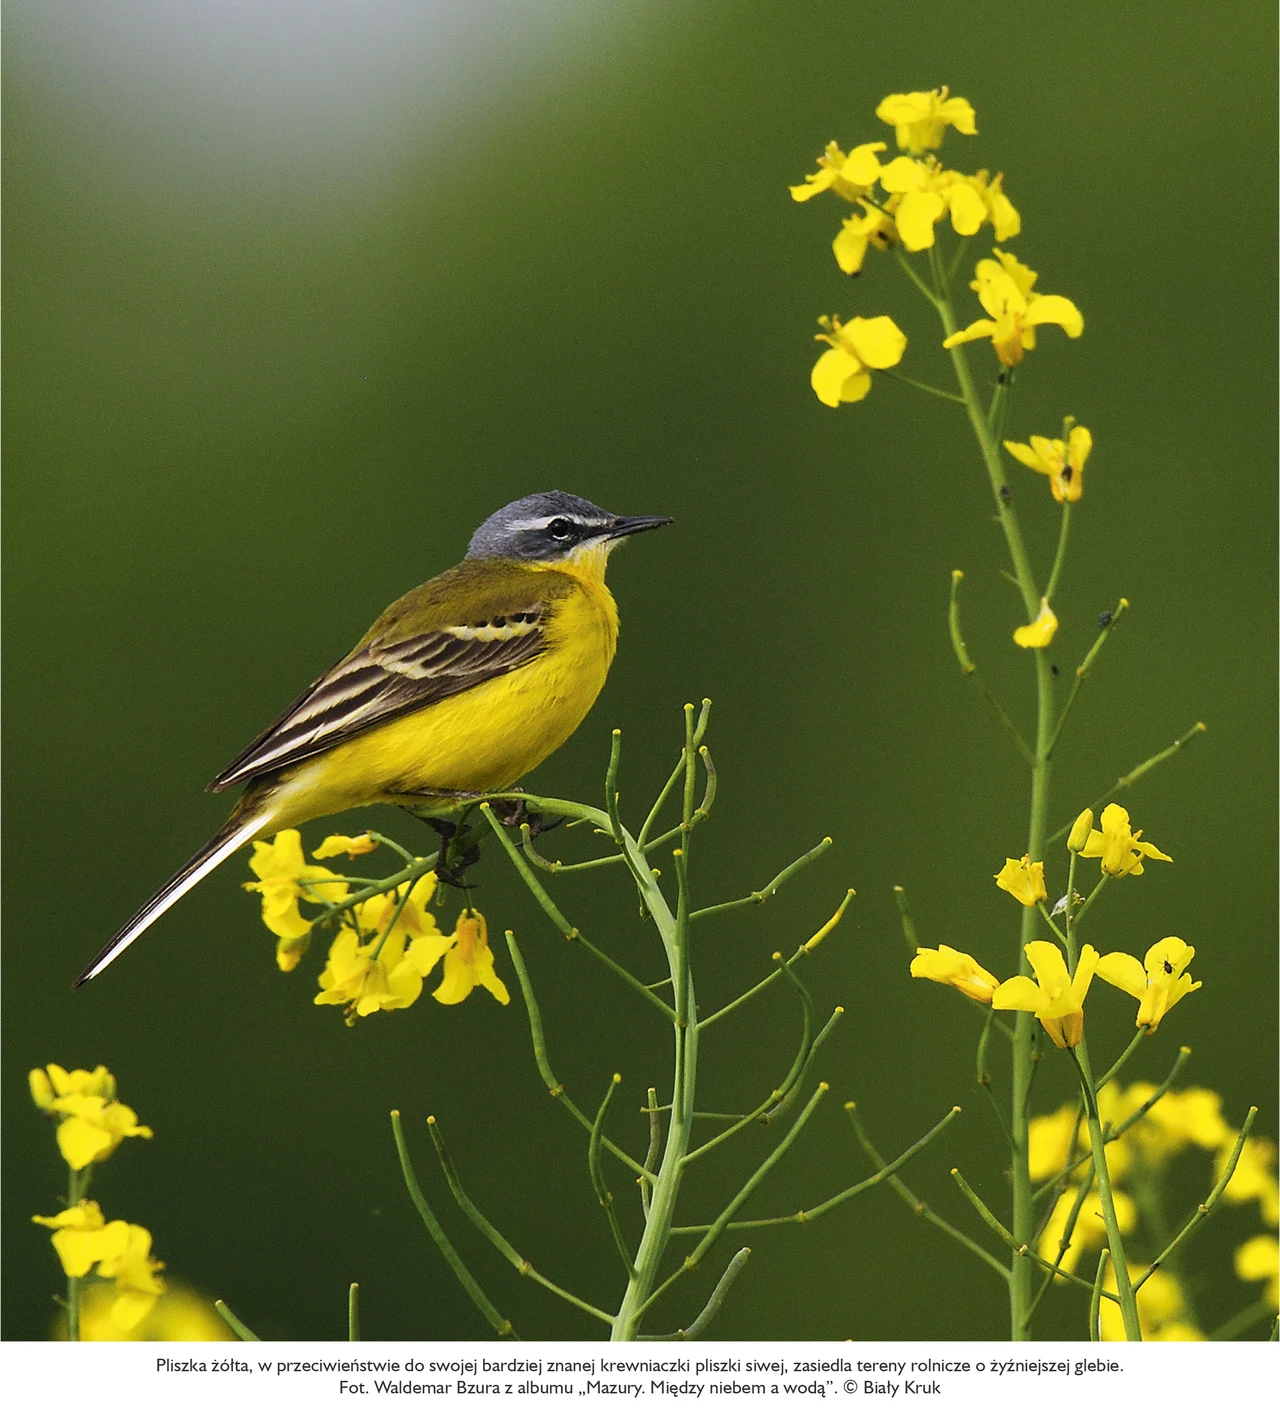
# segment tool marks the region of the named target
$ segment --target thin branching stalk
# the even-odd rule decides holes
[[[567,1302],[592,1316],[607,1323],[612,1322],[609,1314],[591,1305],[553,1282],[542,1274],[514,1248],[501,1232],[484,1216],[467,1194],[463,1187],[435,1116],[428,1116],[428,1128],[447,1182],[459,1207],[479,1231],[516,1270],[523,1277],[528,1278]]]
[[[976,1256],[1007,1283],[1010,1271],[985,1248],[937,1214],[926,1202],[918,1198],[897,1175],[888,1173],[889,1167],[871,1141],[858,1115],[855,1103],[848,1102],[845,1108],[857,1140],[882,1177],[917,1216],[923,1218]]]
[[[390,1113],[394,1138],[407,1191],[429,1235],[474,1304],[499,1337],[517,1339],[509,1320],[503,1317],[486,1295],[457,1252],[427,1201],[417,1178],[404,1138],[399,1110]]]

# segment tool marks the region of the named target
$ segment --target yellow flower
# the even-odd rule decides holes
[[[350,892],[346,881],[328,868],[305,864],[299,831],[288,829],[277,834],[271,842],[255,841],[250,867],[260,881],[243,884],[246,890],[258,891],[262,896],[263,920],[268,929],[286,943],[277,947],[277,961],[282,971],[294,968],[307,948],[312,922],[300,915],[299,900],[329,904],[345,899]]]
[[[1000,985],[992,997],[992,1007],[998,1010],[1016,1010],[1033,1012],[1057,1047],[1075,1047],[1083,1034],[1083,1001],[1087,994],[1098,958],[1097,950],[1087,944],[1082,947],[1074,976],[1069,973],[1060,950],[1051,942],[1033,941],[1024,947],[1035,974],[1035,981],[1024,975],[1016,976]]]
[[[378,842],[367,832],[355,836],[332,835],[325,839],[318,848],[313,850],[313,858],[320,860],[344,854],[351,858],[370,853],[378,847]]]
[[[1234,1263],[1237,1277],[1244,1281],[1265,1280],[1266,1284],[1261,1296],[1275,1311],[1280,1305],[1280,1245],[1274,1235],[1258,1234],[1236,1249]]]
[[[1059,623],[1050,606],[1047,598],[1041,597],[1039,613],[1032,623],[1016,628],[1012,638],[1018,646],[1025,648],[1039,649],[1049,646],[1056,632]]]
[[[113,1221],[111,1225],[106,1224],[96,1201],[82,1199],[78,1204],[53,1216],[32,1216],[33,1222],[53,1229],[52,1244],[68,1277],[84,1277],[96,1262],[116,1251],[122,1244],[122,1234],[127,1228],[123,1221]]]
[[[1019,861],[1008,857],[1001,870],[994,878],[998,887],[1013,895],[1023,906],[1034,907],[1039,901],[1047,899],[1044,877],[1044,862],[1030,862],[1028,853]]]
[[[346,1021],[349,1027],[359,1017],[410,1006],[422,993],[423,979],[438,955],[424,966],[425,956],[413,948],[422,942],[415,941],[406,953],[405,932],[398,926],[380,947],[378,935],[363,945],[354,930],[343,926],[331,946],[326,967],[319,977],[320,991],[314,998],[316,1005],[341,1004],[346,1007]]]
[[[55,1101],[53,1110],[62,1118],[55,1134],[62,1156],[73,1170],[80,1170],[91,1163],[103,1161],[110,1157],[126,1137],[150,1138],[153,1134],[151,1128],[140,1125],[133,1109],[119,1102],[109,1102],[99,1096],[69,1095]]]
[[[877,107],[876,116],[895,128],[895,137],[899,148],[913,154],[941,147],[947,126],[954,126],[962,135],[976,135],[976,115],[970,103],[962,98],[949,96],[949,90],[945,86],[938,90],[888,95]]]
[[[859,274],[869,245],[884,251],[899,239],[892,214],[864,201],[858,201],[863,213],[851,215],[845,219],[832,244],[833,252],[842,271],[850,276]]]
[[[1246,1138],[1238,1162],[1230,1180],[1222,1195],[1227,1202],[1238,1204],[1258,1199],[1260,1216],[1267,1225],[1276,1228],[1280,1193],[1277,1186],[1276,1163],[1276,1146],[1268,1140],[1251,1136]],[[1215,1174],[1220,1179],[1236,1140],[1234,1133],[1229,1133],[1229,1138],[1219,1150]]]
[[[157,1299],[164,1290],[164,1282],[157,1276],[164,1264],[150,1257],[152,1234],[142,1226],[127,1224],[116,1248],[98,1263],[97,1275],[115,1281],[115,1298],[109,1313],[111,1321],[124,1333],[131,1331],[152,1311]],[[114,1221],[108,1228],[113,1228],[124,1221]]]
[[[942,944],[937,950],[919,947],[910,967],[911,976],[925,978],[954,987],[971,998],[988,1005],[999,981],[970,955]]]
[[[381,936],[393,922],[389,935],[406,942],[420,937],[440,935],[439,927],[428,907],[437,886],[435,872],[428,872],[414,881],[410,890],[408,883],[360,904],[355,910],[361,935]]]
[[[1071,828],[1067,841],[1068,850],[1079,853],[1086,844],[1092,828],[1094,817],[1092,809],[1086,808],[1078,816]]]
[[[115,1097],[117,1088],[115,1078],[104,1065],[100,1065],[91,1072],[83,1069],[68,1071],[57,1064],[50,1063],[47,1068],[35,1068],[29,1074],[29,1085],[33,1101],[39,1109],[48,1112],[57,1111],[57,1099],[72,1095],[85,1095],[101,1097],[111,1102]]]
[[[975,280],[971,284],[989,318],[978,320],[944,340],[943,347],[949,348],[984,337],[990,337],[1002,364],[1011,367],[1021,362],[1024,351],[1035,348],[1036,327],[1045,324],[1058,324],[1073,339],[1083,332],[1083,317],[1071,301],[1062,296],[1036,294],[1032,290],[1038,276],[1015,258],[998,249],[993,252],[997,258],[978,261]]]
[[[793,200],[803,202],[829,189],[850,202],[861,198],[879,178],[881,169],[876,153],[885,150],[886,143],[866,143],[854,148],[847,157],[835,142],[830,142],[818,160],[818,171],[806,176],[803,183],[789,187]]]
[[[1120,1141],[1121,1146],[1132,1145],[1148,1164],[1162,1164],[1192,1145],[1211,1151],[1218,1151],[1224,1144],[1233,1145],[1234,1135],[1221,1115],[1221,1097],[1215,1092],[1201,1087],[1167,1092]],[[1103,1119],[1116,1126],[1151,1097],[1157,1088],[1149,1082],[1139,1082],[1130,1086],[1120,1099],[1124,1109],[1109,1108],[1103,1111]],[[1105,1091],[1099,1095],[1100,1108]]]
[[[1081,1205],[1069,1244],[1058,1265],[1063,1272],[1073,1272],[1085,1250],[1103,1247],[1107,1239],[1101,1200],[1095,1189],[1086,1195]],[[1051,1263],[1058,1259],[1062,1240],[1077,1196],[1077,1190],[1069,1189],[1061,1193],[1040,1237],[1038,1250],[1041,1257]],[[1117,1223],[1122,1234],[1130,1233],[1137,1224],[1137,1208],[1132,1199],[1121,1190],[1113,1189],[1113,1199]]]
[[[1088,1133],[1075,1106],[1065,1105],[1052,1114],[1032,1117],[1028,1129],[1028,1159],[1030,1178],[1034,1181],[1041,1181],[1058,1174],[1067,1164],[1074,1154],[1078,1156],[1088,1149]]]
[[[1203,1333],[1185,1319],[1187,1311],[1179,1283],[1173,1275],[1158,1267],[1146,1280],[1137,1295],[1137,1308],[1144,1341],[1204,1341]],[[1118,1304],[1110,1299],[1102,1299],[1100,1305],[1100,1339],[1106,1341],[1122,1341],[1126,1339],[1122,1313]],[[1116,1292],[1114,1269],[1109,1263],[1104,1278],[1104,1290]],[[1129,1264],[1130,1282],[1136,1282],[1147,1270],[1142,1266]]]
[[[1092,434],[1084,426],[1073,426],[1065,442],[1059,438],[1053,439],[1032,435],[1028,444],[1004,440],[1004,448],[1023,465],[1049,477],[1051,492],[1057,502],[1077,502],[1082,496],[1082,474],[1085,462],[1092,448]]]
[[[867,319],[857,317],[846,323],[834,317],[818,319],[824,331],[814,338],[829,344],[829,348],[818,360],[811,373],[811,384],[820,401],[833,408],[844,402],[855,402],[865,398],[871,386],[871,369],[882,369],[894,366],[901,360],[906,346],[906,337],[888,315]]]
[[[1183,997],[1201,987],[1201,982],[1192,980],[1185,972],[1195,953],[1193,948],[1177,937],[1166,937],[1148,949],[1143,965],[1126,952],[1113,952],[1101,958],[1096,971],[1099,977],[1140,1001],[1136,1025],[1154,1033],[1165,1015]]]
[[[118,1299],[114,1286],[106,1283],[88,1285],[82,1292],[80,1335],[81,1341],[168,1341],[211,1342],[236,1340],[234,1333],[218,1315],[209,1301],[192,1290],[170,1282],[154,1304],[150,1313],[127,1330],[121,1328],[113,1316]],[[54,1336],[64,1340],[66,1335],[65,1318],[61,1318]]]
[[[468,910],[459,915],[452,945],[444,955],[443,980],[432,996],[443,1004],[455,1004],[464,1000],[477,985],[482,986],[503,1004],[509,1003],[509,993],[496,973],[494,957],[489,945],[485,918],[478,911]]]
[[[1169,856],[1150,843],[1141,841],[1142,831],[1133,832],[1130,828],[1129,813],[1119,805],[1112,802],[1103,811],[1101,817],[1101,830],[1091,830],[1080,855],[1086,858],[1101,858],[1101,869],[1111,876],[1139,875],[1143,874],[1143,858],[1171,861]]]
[[[932,158],[922,161],[899,156],[883,168],[880,179],[883,189],[890,194],[889,211],[905,249],[915,252],[935,245],[935,225],[947,214],[956,233],[965,237],[973,236],[988,219],[994,222],[998,240],[1017,235],[1021,220],[1001,188],[1001,176],[990,182],[985,170],[971,177],[942,167]]]

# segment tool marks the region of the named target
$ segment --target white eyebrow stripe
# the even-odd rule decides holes
[[[538,518],[515,520],[503,526],[505,530],[518,532],[546,530],[554,520],[564,519],[578,528],[593,530],[602,530],[611,527],[612,519],[589,519],[573,513],[561,513]]]

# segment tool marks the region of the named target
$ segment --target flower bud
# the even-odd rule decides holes
[[[29,1083],[31,1095],[34,1103],[41,1111],[50,1111],[54,1100],[54,1094],[51,1082],[44,1068],[31,1069],[29,1076]]]
[[[1086,808],[1079,815],[1072,826],[1067,841],[1067,849],[1072,852],[1080,852],[1085,846],[1092,828],[1094,816],[1091,808]]]

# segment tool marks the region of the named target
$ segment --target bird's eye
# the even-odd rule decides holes
[[[571,521],[562,517],[558,517],[548,522],[547,531],[553,539],[563,542],[573,537],[574,527]]]

